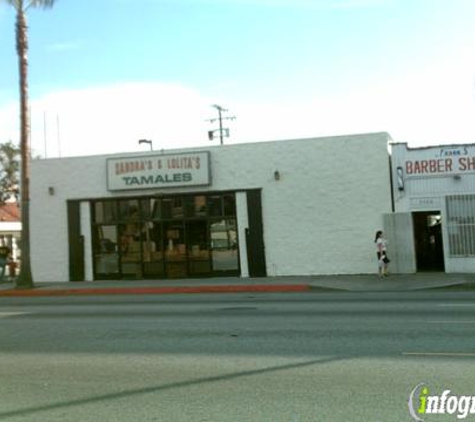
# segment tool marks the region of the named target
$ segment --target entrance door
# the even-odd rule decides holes
[[[141,261],[141,236],[142,230],[140,224],[136,223],[134,224],[127,224],[119,225],[119,241],[120,263],[121,272],[123,278],[142,278]]]
[[[416,258],[414,242],[414,235],[412,214],[404,212],[392,212],[394,213],[384,214],[383,219],[383,228],[388,240],[389,256],[391,260],[390,269],[391,273],[408,274],[412,274],[416,272]]]
[[[236,222],[235,218],[224,218],[210,222],[210,235],[212,259],[212,269],[215,274],[224,273],[239,275],[239,267],[237,233]]]
[[[80,203],[75,201],[73,202],[68,202],[68,224],[69,246],[69,259],[70,281],[83,281],[85,274],[84,269],[85,265],[84,248],[84,236],[81,235],[80,220]]]
[[[94,254],[94,262],[95,274],[97,279],[116,279],[120,276],[119,257],[119,239],[116,225],[95,225],[93,234],[94,246],[93,250]]]
[[[247,193],[249,227],[246,231],[246,239],[249,271],[250,277],[263,277],[267,276],[266,265],[265,248],[264,244],[263,233],[261,190],[249,190]]]
[[[187,264],[186,245],[183,221],[178,221],[176,222],[166,222],[163,224],[165,257],[165,266],[166,276],[169,278],[187,278]]]
[[[442,221],[440,211],[431,211],[429,212],[414,212],[413,216],[414,238],[415,242],[417,271],[444,271],[444,259],[442,233]]]
[[[143,269],[143,278],[153,278],[157,279],[164,278],[165,274],[164,259],[163,253],[164,247],[162,224],[156,221],[145,221],[145,230],[142,236]]]
[[[209,235],[208,224],[206,220],[192,220],[185,223],[186,231],[186,240],[188,257],[189,271],[189,275],[193,277],[196,276],[203,276],[211,274],[211,266],[209,246]]]

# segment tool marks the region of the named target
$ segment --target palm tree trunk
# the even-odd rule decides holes
[[[30,181],[30,123],[28,99],[28,29],[23,6],[23,0],[19,0],[17,11],[16,33],[17,51],[19,62],[20,96],[20,120],[21,126],[20,130],[21,166],[21,212],[22,230],[21,253],[21,270],[17,282],[17,288],[33,288],[33,282],[30,259],[30,227],[29,223]]]

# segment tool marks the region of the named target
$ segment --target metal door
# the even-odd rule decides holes
[[[391,260],[390,271],[394,273],[416,273],[416,263],[414,241],[413,219],[411,213],[392,213],[384,215],[384,228],[388,242],[388,254]]]

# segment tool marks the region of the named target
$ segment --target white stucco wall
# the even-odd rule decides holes
[[[241,277],[249,277],[249,271],[247,259],[246,234],[246,230],[249,226],[248,217],[247,206],[247,197],[245,192],[236,192],[236,205],[237,223],[238,229],[239,249],[240,261]]]
[[[374,272],[376,267],[373,240],[374,232],[383,226],[383,214],[391,212],[391,197],[388,150],[389,135],[385,133],[219,146],[215,147],[165,152],[210,151],[212,183],[209,187],[162,189],[163,194],[232,190],[262,189],[262,200],[265,248],[268,275],[350,274]],[[66,203],[67,199],[82,200],[110,197],[121,197],[154,194],[157,190],[143,190],[123,192],[107,192],[106,187],[106,156],[33,160],[31,183],[31,231],[32,265],[35,281],[68,281],[68,243]],[[247,224],[242,197],[238,202],[238,223]],[[244,227],[240,227],[241,261],[245,250],[243,231]],[[274,173],[277,169],[281,180],[275,180]],[[54,195],[50,195],[48,187],[54,187]]]
[[[91,221],[91,208],[88,200],[80,203],[80,230],[81,234],[84,238],[84,270],[85,280],[89,281],[93,281],[93,251],[92,244]]]

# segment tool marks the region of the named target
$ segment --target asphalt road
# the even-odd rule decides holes
[[[407,403],[413,388],[423,381],[434,394],[449,388],[454,394],[475,395],[475,292],[434,291],[411,293],[339,293],[192,295],[168,296],[122,296],[0,299],[0,421],[19,421],[337,421],[411,421]],[[455,415],[427,415],[424,420],[458,420]]]

